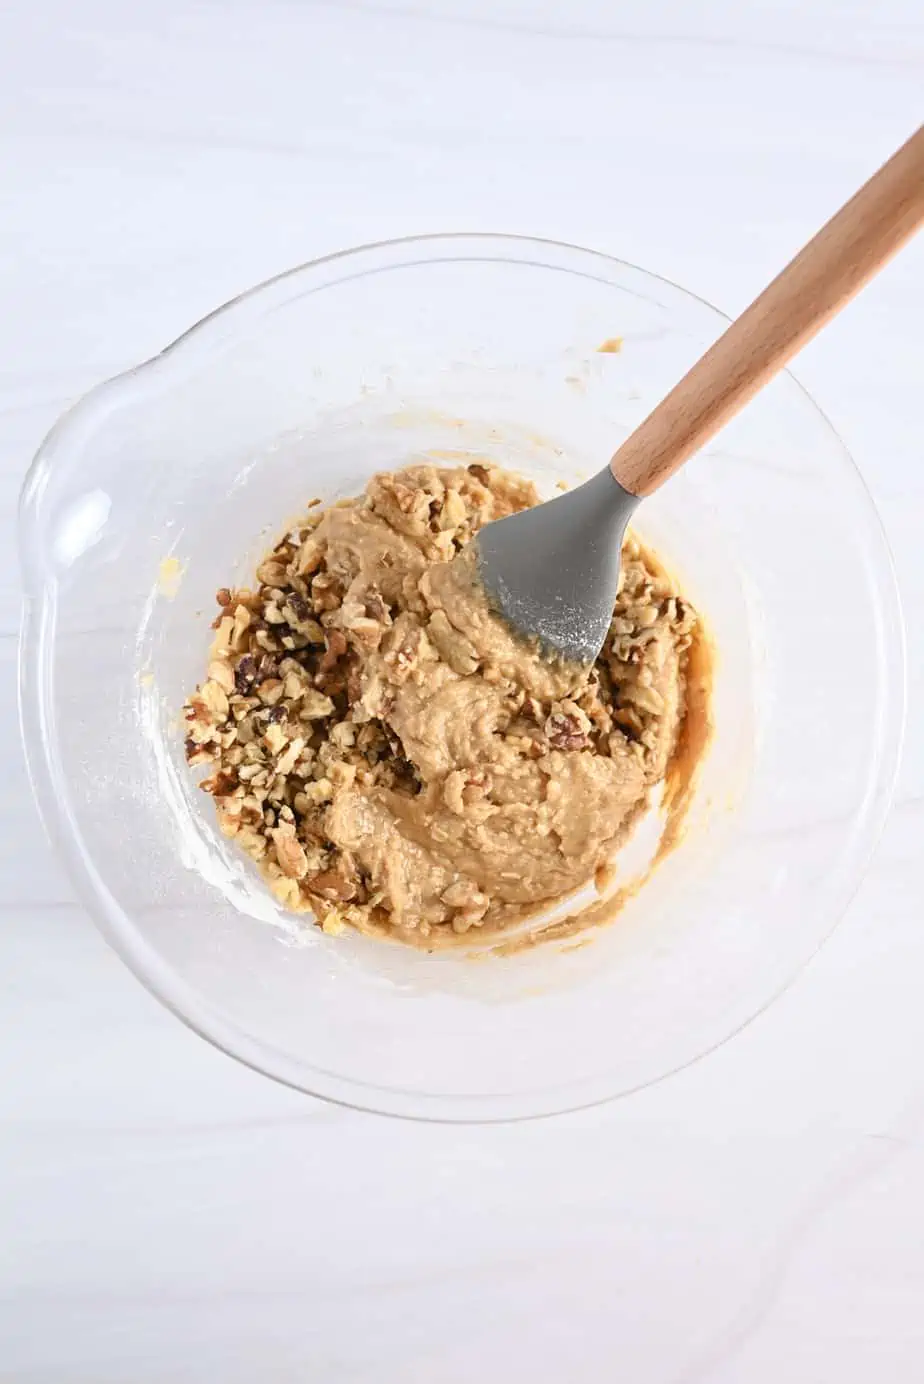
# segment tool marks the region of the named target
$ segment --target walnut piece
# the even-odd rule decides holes
[[[574,702],[569,700],[554,703],[544,726],[547,741],[552,748],[569,751],[586,749],[590,743],[591,722],[585,712]]]
[[[303,879],[307,873],[307,860],[304,849],[292,830],[280,827],[271,832],[277,860],[285,875],[294,879]]]

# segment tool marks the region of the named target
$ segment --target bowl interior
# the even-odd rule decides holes
[[[544,493],[592,474],[723,327],[720,314],[668,283],[585,250],[502,237],[437,237],[364,249],[295,270],[215,314],[155,360],[95,391],[56,426],[36,460],[23,499],[23,550],[29,591],[24,640],[23,710],[30,760],[46,816],[96,917],[137,974],[184,1019],[237,1057],[313,1093],[399,1114],[454,1118],[513,1117],[570,1108],[654,1081],[721,1041],[766,1004],[825,937],[853,889],[883,818],[896,769],[902,714],[901,627],[888,555],[866,491],[831,427],[790,376],[782,376],[704,453],[639,511],[638,528],[674,570],[708,622],[716,645],[715,732],[683,839],[614,923],[573,944],[547,944],[507,957],[434,956],[353,936],[331,938],[282,914],[213,826],[211,803],[196,791],[183,760],[178,708],[202,673],[217,587],[248,580],[263,549],[311,499],[357,494],[372,472],[422,458],[486,457],[533,476]]]

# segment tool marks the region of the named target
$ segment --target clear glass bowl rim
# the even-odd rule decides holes
[[[603,1089],[536,1109],[505,1096],[423,1096],[417,1092],[394,1092],[385,1104],[374,1086],[364,1098],[362,1084],[326,1072],[323,1083],[306,1078],[303,1064],[225,1021],[192,987],[176,975],[133,928],[81,847],[79,829],[65,801],[56,791],[50,704],[47,695],[47,590],[40,539],[33,531],[33,514],[54,464],[49,455],[83,413],[174,352],[207,343],[209,334],[243,309],[256,308],[260,316],[276,307],[274,291],[339,262],[359,264],[354,277],[401,267],[465,259],[528,262],[542,268],[582,271],[541,259],[542,251],[580,257],[585,263],[598,261],[605,281],[615,270],[635,274],[701,305],[727,323],[730,319],[710,302],[664,276],[605,253],[555,239],[498,232],[465,231],[421,234],[365,243],[305,261],[242,291],[198,320],[155,355],[94,386],[60,416],[42,442],[26,474],[20,493],[18,535],[24,598],[19,654],[20,724],[30,782],[47,833],[67,869],[80,900],[104,936],[146,989],[193,1031],[230,1057],[286,1086],[348,1108],[428,1122],[485,1123],[517,1121],[585,1109],[624,1097],[675,1074],[723,1046],[769,1008],[812,960],[807,956],[752,1015],[715,1043],[641,1085],[618,1093]],[[888,816],[901,759],[906,709],[906,648],[900,594],[887,537],[865,481],[839,434],[812,397],[787,370],[786,375],[829,428],[866,499],[871,530],[879,547],[876,592],[886,631],[886,689],[891,701],[866,803],[861,843],[850,887],[838,901],[820,944],[830,936],[860,884]],[[363,257],[396,255],[392,261],[362,267]],[[424,252],[421,260],[410,262],[399,256],[417,246]],[[512,252],[533,250],[531,260]]]

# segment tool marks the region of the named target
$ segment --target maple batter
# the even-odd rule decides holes
[[[324,511],[312,509],[261,564],[254,590],[223,590],[207,679],[186,704],[187,757],[212,768],[202,787],[215,798],[221,829],[257,860],[273,892],[290,909],[311,910],[329,933],[348,925],[432,947],[475,930],[496,934],[585,884],[609,860],[669,771],[687,715],[691,647],[699,636],[698,618],[653,557],[631,535],[625,545],[622,582],[605,648],[591,669],[550,663],[514,636],[486,604],[465,545],[482,524],[538,502],[533,485],[496,467],[475,463],[450,469],[424,465],[372,479],[363,495]]]

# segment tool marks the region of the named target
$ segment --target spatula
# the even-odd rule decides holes
[[[618,585],[621,546],[626,526],[640,500],[655,491],[751,399],[885,263],[924,222],[924,127],[920,128],[832,218],[709,349],[616,452],[607,467],[585,484],[553,500],[484,527],[474,541],[479,573],[491,603],[519,635],[538,642],[544,653],[587,664],[596,659],[607,633]]]

